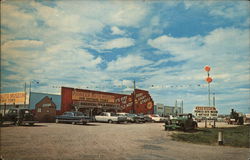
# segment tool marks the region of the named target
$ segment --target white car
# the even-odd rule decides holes
[[[152,116],[151,114],[152,121],[155,122],[163,122],[168,119],[164,117],[161,117],[157,114],[153,114]]]
[[[127,121],[127,118],[124,116],[120,116],[116,115],[113,113],[108,112],[104,112],[99,115],[96,115],[95,117],[95,121],[100,122],[106,122],[111,123],[116,122],[118,123]]]

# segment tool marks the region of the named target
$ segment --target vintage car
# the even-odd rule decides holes
[[[145,119],[143,115],[132,114],[128,114],[128,118],[129,117],[133,120],[130,122],[137,123],[142,123],[140,122],[144,123],[145,121]]]
[[[173,119],[166,121],[165,122],[165,130],[174,130],[179,129],[184,131],[191,130],[192,130],[198,127],[198,125],[196,121],[194,121],[193,116],[190,112],[189,114],[180,114],[176,117],[173,118]]]
[[[74,112],[65,112],[61,115],[55,117],[56,121],[56,123],[64,122],[65,123],[80,124],[86,124],[90,121],[90,117],[88,116],[87,116],[81,112],[77,111],[72,111]]]
[[[100,122],[106,122],[111,123],[115,122],[118,123],[123,122],[127,122],[127,117],[123,115],[118,115],[114,113],[108,112],[104,112],[99,115],[96,115],[95,117],[95,121]]]
[[[39,122],[37,121],[36,121],[32,112],[28,109],[24,109],[14,108],[15,109],[10,109],[7,114],[6,114],[2,116],[1,117],[1,125],[4,122],[8,121],[9,122],[13,122],[14,125],[25,125],[23,124],[35,125],[33,124]]]
[[[157,114],[147,114],[149,115],[145,115],[146,118],[146,116],[150,118],[151,118],[151,122],[164,122],[168,119],[164,117],[161,117]]]
[[[153,120],[152,121],[152,116],[149,114],[145,114],[147,115],[140,115],[144,117],[145,122],[152,122]]]

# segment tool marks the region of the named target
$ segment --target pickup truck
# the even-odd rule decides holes
[[[120,116],[113,113],[108,112],[104,112],[99,115],[96,115],[95,117],[95,121],[100,122],[105,122],[112,123],[114,122],[118,123],[123,122],[127,122],[127,117],[125,116]]]
[[[79,124],[77,123],[83,124],[87,124],[90,120],[90,118],[82,113],[82,112],[75,111],[73,112],[65,112],[63,113],[65,114],[54,117],[56,118],[56,123],[64,122],[66,123]]]
[[[32,110],[27,109],[23,109],[15,108],[14,109],[10,109],[7,114],[6,114],[2,116],[0,116],[1,118],[0,122],[2,125],[2,123],[7,121],[8,122],[13,122],[14,125],[23,125],[25,124],[34,125],[34,123],[38,123],[39,122],[35,120],[34,116],[31,111]]]

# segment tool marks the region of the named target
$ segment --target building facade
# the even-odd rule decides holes
[[[65,87],[62,87],[61,92],[61,113],[72,110],[78,110],[91,116],[94,115],[101,113],[99,112],[108,111],[117,112],[138,113],[142,113],[146,114],[149,113],[153,113],[154,109],[154,103],[148,91],[137,89],[134,90],[136,91],[130,94],[131,95],[113,93],[90,90],[82,89],[77,89]]]
[[[183,113],[182,108],[183,107],[173,106],[166,106],[163,104],[157,103],[154,107],[154,113],[159,115],[162,116],[175,115],[173,116]]]
[[[37,103],[35,109],[35,118],[40,122],[54,122],[56,114],[56,105],[53,101],[51,97],[50,99],[48,96],[45,96],[42,100]]]
[[[217,119],[218,117],[218,109],[217,111],[216,107],[212,106],[214,107],[201,106],[197,106],[193,109],[195,110],[193,111],[195,116],[200,119]]]

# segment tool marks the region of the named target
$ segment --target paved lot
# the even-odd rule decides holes
[[[72,160],[154,160],[177,160],[181,159],[185,160],[189,159],[212,160],[225,160],[230,159],[245,160],[249,157],[249,149],[245,148],[238,148],[219,146],[216,145],[212,146],[191,144],[187,143],[172,141],[169,135],[174,132],[168,132],[163,130],[163,123],[128,124],[117,124],[93,123],[86,125],[57,124],[51,123],[41,123],[32,127],[26,126],[7,126],[1,127],[1,154],[5,160]]]

